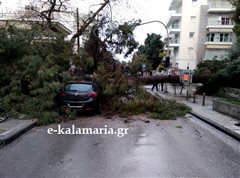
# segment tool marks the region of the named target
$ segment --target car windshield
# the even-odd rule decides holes
[[[76,91],[85,92],[89,91],[92,87],[92,86],[91,84],[77,83],[71,83],[73,84],[69,84],[65,85],[65,86],[64,90],[67,91]]]

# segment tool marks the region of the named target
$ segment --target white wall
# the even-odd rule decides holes
[[[199,27],[200,17],[200,6],[207,3],[205,0],[198,0],[197,3],[192,4],[192,0],[183,0],[182,5],[182,11],[181,28],[179,54],[177,58],[177,60],[179,64],[179,68],[183,68],[184,69],[189,65],[190,69],[194,69],[195,68],[198,61],[199,56],[198,51],[198,40],[200,25]],[[189,37],[190,32],[194,32],[194,37],[192,38]],[[196,19],[191,18],[191,17],[195,17]]]

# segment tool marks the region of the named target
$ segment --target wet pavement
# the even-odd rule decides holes
[[[173,100],[175,100],[178,102],[183,103],[192,108],[191,114],[192,114],[222,131],[240,141],[240,126],[237,126],[238,123],[240,123],[240,120],[234,118],[220,113],[212,109],[213,101],[214,99],[218,99],[218,97],[209,96],[205,96],[205,101],[203,107],[203,95],[196,95],[195,104],[193,101],[193,97],[187,99],[187,87],[184,88],[181,95],[180,92],[180,87],[177,88],[175,94],[172,86],[168,84],[167,91],[168,92],[162,91],[151,91],[151,89],[152,85],[146,85],[148,86],[144,86],[144,87],[148,92],[157,97]]]
[[[174,99],[191,107],[192,113],[198,117],[188,114],[186,116],[173,121],[166,121],[154,120],[141,116],[136,116],[129,118],[119,118],[114,115],[111,119],[101,116],[81,117],[74,121],[59,124],[63,127],[70,128],[73,126],[85,128],[97,128],[107,126],[116,130],[121,127],[130,129],[128,134],[122,137],[118,137],[114,135],[70,135],[48,134],[48,128],[56,128],[60,125],[54,124],[43,127],[36,127],[31,129],[36,124],[36,120],[20,120],[10,119],[0,124],[0,139],[1,145],[10,143],[0,149],[0,178],[23,177],[50,177],[54,178],[69,177],[238,177],[240,174],[240,145],[238,140],[240,131],[240,127],[235,125],[240,121],[212,110],[212,101],[214,97],[206,96],[205,106],[202,106],[202,96],[198,94],[196,103],[193,103],[192,99],[186,100],[185,89],[182,95],[178,94],[179,90],[174,94],[171,86],[168,87],[168,93],[152,91],[150,90],[151,86],[145,86],[146,90],[157,97],[169,99]],[[219,128],[222,128],[222,132],[205,123],[205,121]],[[13,142],[10,142],[22,134],[24,134]],[[203,118],[204,122],[197,118]]]
[[[124,118],[112,117],[112,119],[107,119],[101,116],[89,117],[82,117],[74,121],[70,121],[66,123],[61,123],[62,127],[71,127],[72,125],[83,128],[87,127],[92,128],[107,126],[115,129],[122,128],[129,128],[129,133],[121,138],[114,135],[61,135],[55,134],[49,135],[47,132],[48,128],[57,128],[56,124],[50,125],[46,127],[36,127],[6,146],[0,149],[0,178],[16,177],[20,178],[45,177],[57,178],[66,177],[167,177],[239,177],[240,163],[239,142],[200,121],[193,116],[189,115],[176,120],[169,120],[163,121],[150,119],[143,116],[135,116],[132,118]]]
[[[37,121],[36,119],[29,120],[25,120],[19,119],[9,118],[9,119],[1,123],[0,124],[0,147],[5,145],[9,143],[15,139],[19,136],[26,132],[32,128],[36,125]]]

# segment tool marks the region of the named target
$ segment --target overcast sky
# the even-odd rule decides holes
[[[155,20],[161,21],[166,24],[167,21],[170,16],[170,14],[168,10],[170,4],[172,0],[119,0],[117,1],[121,3],[113,4],[112,10],[116,17],[122,20],[123,19],[124,20],[141,19],[142,22],[147,22]],[[143,44],[145,39],[147,35],[147,33],[152,33],[161,34],[164,38],[166,35],[166,31],[163,25],[159,23],[151,23],[146,25],[140,26],[135,30],[135,33],[137,40],[141,43],[139,44]],[[84,2],[87,3],[96,2],[96,0],[89,0]],[[78,2],[82,2],[85,0],[71,0],[77,3]],[[102,2],[102,0],[98,0],[98,2]]]
[[[170,12],[168,10],[170,4],[172,0],[117,0],[116,3],[111,3],[112,5],[113,19],[114,20],[120,20],[121,22],[130,20],[135,19],[141,19],[142,22],[147,22],[157,20],[162,22],[166,24],[167,21],[170,16]],[[136,40],[141,44],[143,44],[148,32],[149,33],[154,33],[162,35],[162,41],[166,36],[166,31],[164,27],[161,23],[151,23],[137,27],[134,32]],[[71,5],[74,9],[78,7],[80,13],[88,13],[90,9],[93,11],[100,6],[93,5],[103,2],[103,0],[71,0]],[[0,0],[1,3],[0,8],[0,13],[7,10],[11,10],[13,11],[25,6],[29,0]],[[130,56],[128,59],[123,59],[123,57],[115,56],[122,60],[126,61],[130,60]],[[36,2],[38,0],[33,0]]]
[[[144,22],[147,22],[157,20],[162,22],[166,24],[167,21],[170,16],[170,14],[168,10],[171,0],[129,0],[133,6],[132,8],[135,10],[129,10],[129,14],[132,14],[133,17],[137,19],[141,19],[143,23]],[[161,34],[164,38],[166,35],[166,31],[164,27],[161,23],[151,23],[137,27],[135,34],[137,38],[137,39],[142,45],[144,42],[145,37],[146,39],[147,33],[152,33]]]
[[[132,19],[140,19],[145,22],[156,20],[163,21],[161,22],[166,23],[170,15],[168,10],[171,0],[119,0],[117,5],[113,4],[112,10],[116,18],[116,16],[121,19],[131,20]],[[140,26],[135,30],[135,35],[137,40],[142,44],[143,44],[148,32],[149,33],[153,33],[160,34],[164,37],[166,36],[166,31],[163,25],[159,23],[151,23],[146,25]],[[0,8],[0,12],[7,9],[15,10],[19,8],[20,6],[24,7],[24,6],[28,0],[0,0],[1,3]],[[79,7],[80,11],[84,11],[86,12],[90,10],[94,10],[94,7],[98,6],[92,6],[89,8],[89,4],[96,4],[104,1],[102,0],[71,0],[73,5]]]

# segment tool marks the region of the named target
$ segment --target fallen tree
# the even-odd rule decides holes
[[[174,83],[181,84],[182,82],[181,83],[180,76],[178,75],[159,75],[157,76],[148,76],[138,77],[138,79],[141,83],[145,84],[162,83]],[[208,81],[209,77],[210,76],[201,76],[193,75],[192,79],[192,83],[206,83]]]

